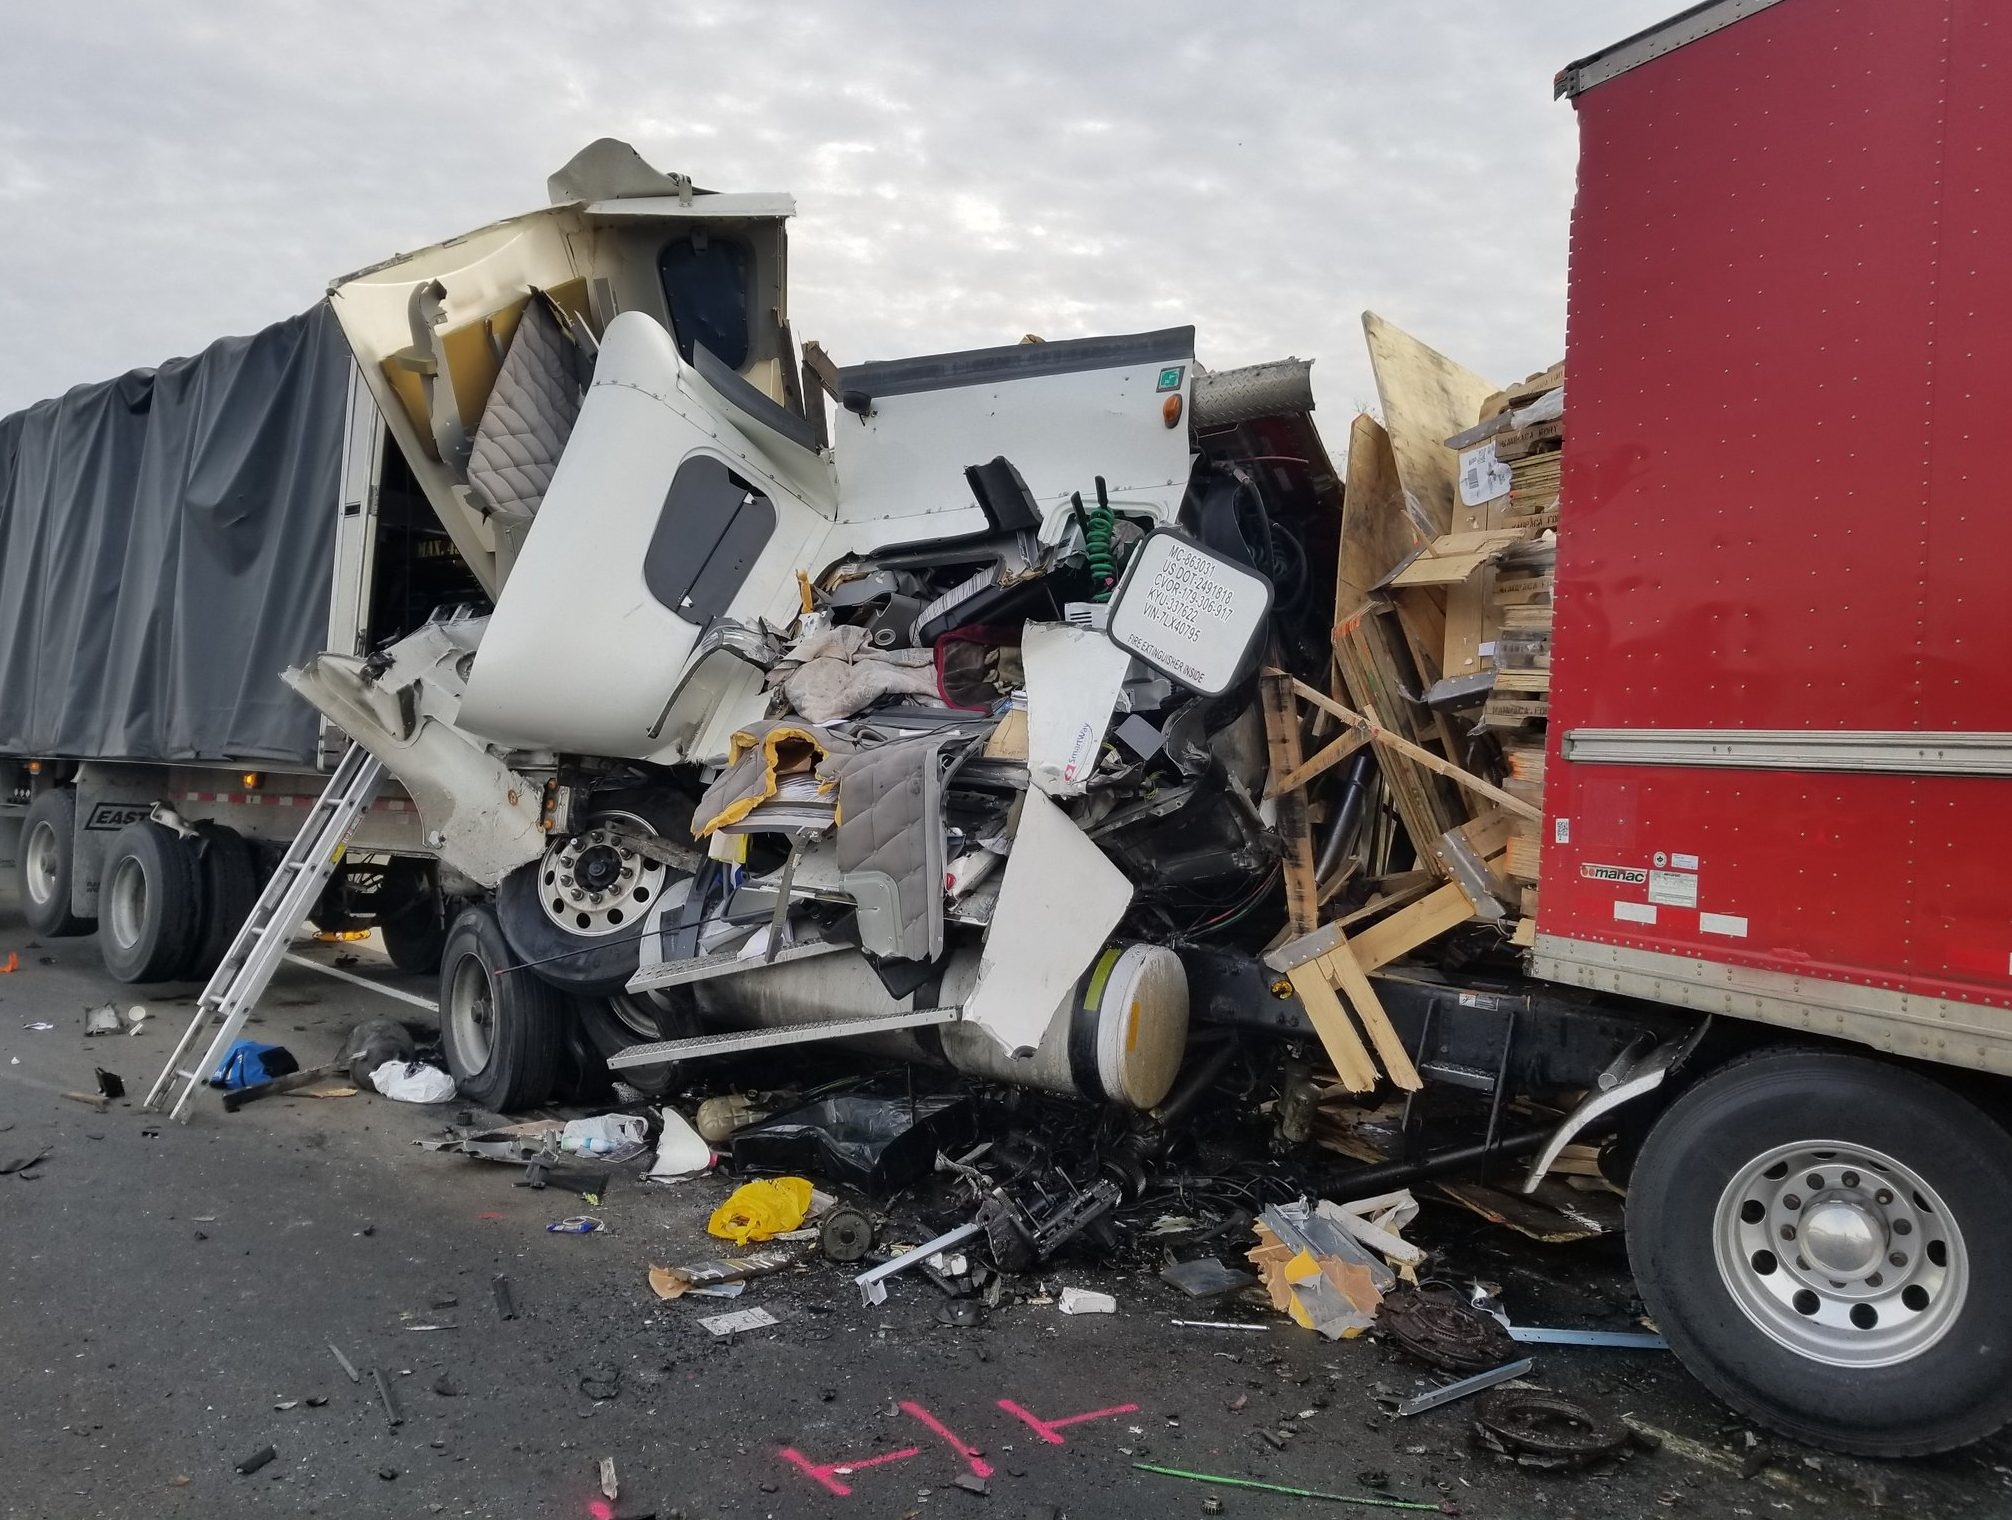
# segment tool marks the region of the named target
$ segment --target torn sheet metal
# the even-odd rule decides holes
[[[1131,662],[1129,654],[1100,632],[1064,624],[1026,623],[1021,648],[1027,696],[1027,760],[1032,784],[1051,797],[1081,795],[1095,769]]]
[[[1038,1046],[1058,1007],[1117,927],[1133,897],[1133,885],[1052,801],[1037,790],[1026,792],[1021,820],[1009,855],[974,989],[964,1005],[964,1021],[982,1029],[1008,1051],[1028,1053]]]

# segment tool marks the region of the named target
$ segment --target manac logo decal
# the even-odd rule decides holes
[[[145,802],[100,802],[93,807],[85,826],[90,831],[115,832],[133,823],[147,819],[151,816],[152,804]]]
[[[1582,877],[1616,884],[1645,885],[1648,880],[1648,872],[1644,869],[1586,863],[1582,863],[1580,870]]]

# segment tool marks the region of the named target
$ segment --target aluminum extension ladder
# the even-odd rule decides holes
[[[169,1117],[186,1122],[191,1100],[240,1033],[300,924],[304,921],[342,857],[349,836],[376,794],[382,773],[381,761],[352,743],[202,993],[195,1016],[144,1101],[143,1108],[156,1111],[175,1092]],[[212,1021],[222,1024],[201,1060],[185,1068],[182,1064]]]

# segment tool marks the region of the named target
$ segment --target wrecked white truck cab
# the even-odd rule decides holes
[[[461,911],[442,967],[444,1044],[463,1090],[500,1109],[544,1100],[573,1056],[647,1087],[684,1055],[801,1038],[869,1038],[890,1054],[1146,1109],[1167,1095],[1187,1044],[1187,980],[1168,936],[1121,932],[1140,890],[1124,851],[1173,824],[1192,848],[1139,851],[1155,903],[1222,910],[1265,890],[1274,862],[1254,803],[1264,757],[1250,698],[1210,698],[1119,650],[1101,630],[1120,571],[1149,533],[1179,523],[1197,488],[1192,327],[831,368],[813,348],[799,369],[785,310],[785,196],[705,193],[604,140],[552,178],[554,205],[334,282],[331,301],[388,426],[493,605],[461,609],[369,658],[321,655],[288,681],[409,787],[444,863],[494,896]],[[1245,667],[1269,608],[1271,579],[1198,547],[1194,554],[1263,585],[1265,605],[1235,635]],[[1225,476],[1219,513],[1242,549],[1249,485]],[[1130,750],[1106,743],[1113,722],[1137,717]]]

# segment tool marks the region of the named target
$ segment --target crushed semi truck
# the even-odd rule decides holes
[[[1993,443],[1995,337],[2012,330],[2007,28],[1964,0],[1714,0],[1562,72],[1582,132],[1564,365],[1497,386],[1373,316],[1364,323],[1383,416],[1355,418],[1339,467],[1315,427],[1305,363],[1207,371],[1189,327],[840,365],[789,329],[784,196],[706,191],[604,139],[552,177],[550,205],[334,282],[329,298],[384,431],[480,593],[395,639],[306,659],[286,680],[403,784],[453,910],[440,966],[442,1044],[464,1092],[503,1110],[545,1100],[582,1046],[644,1094],[708,1054],[819,1039],[1139,1111],[1186,1105],[1228,1043],[1270,1041],[1285,1140],[1326,1125],[1360,1150],[1355,1192],[1517,1168],[1521,1198],[1581,1220],[1595,1203],[1553,1174],[1575,1147],[1625,1195],[1630,1252],[1652,1320],[1695,1374],[1741,1413],[1821,1446],[1891,1456],[1959,1446],[2012,1418],[2012,1306],[1989,1285],[2012,1243],[2012,950],[1993,844],[2012,820],[2012,689],[1990,646],[2008,519],[1979,500]]]

